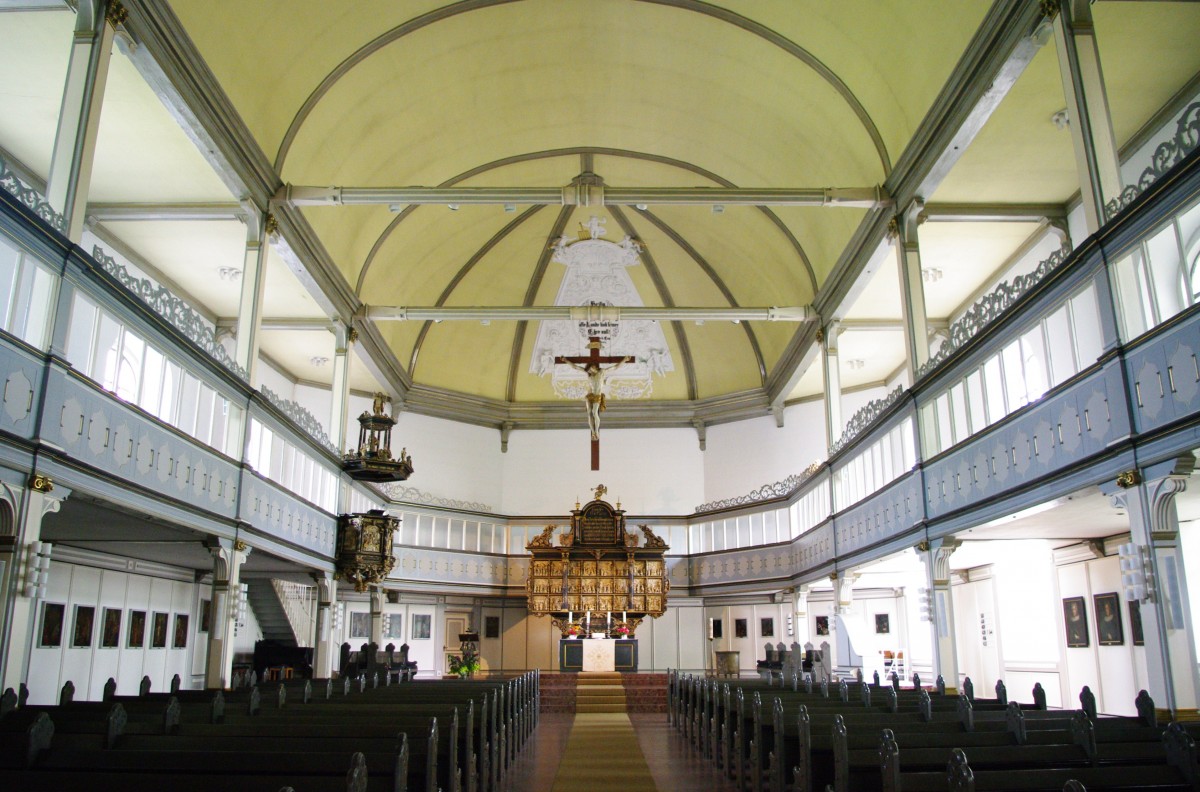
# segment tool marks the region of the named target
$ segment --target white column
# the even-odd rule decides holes
[[[261,212],[252,205],[247,205],[243,218],[248,228],[241,283],[242,288],[236,327],[235,348],[235,361],[247,371],[249,384],[256,388],[260,382],[257,373],[260,342],[259,338],[265,282],[268,239],[273,227],[273,217]]]
[[[370,588],[370,641],[378,647],[382,645],[382,621],[383,607],[385,600],[385,594],[383,588],[375,585]]]
[[[317,617],[315,626],[313,672],[315,678],[327,679],[331,677],[338,653],[338,646],[334,643],[332,633],[333,609],[336,605],[337,595],[337,584],[331,572],[312,574],[317,591]]]
[[[810,590],[809,585],[802,585],[795,590],[793,601],[794,623],[794,636],[792,640],[802,647],[812,639],[808,619],[808,601]]]
[[[338,322],[334,325],[335,341],[335,350],[331,391],[330,440],[341,453],[345,453],[349,388],[348,368],[351,348],[353,343],[357,338],[357,331]]]
[[[1143,470],[1144,481],[1135,484],[1138,474],[1132,471],[1118,479],[1117,485],[1127,488],[1111,493],[1114,507],[1125,509],[1130,521],[1131,542],[1136,548],[1136,572],[1142,575],[1142,588],[1126,587],[1126,598],[1138,597],[1143,628],[1148,691],[1159,710],[1169,711],[1172,717],[1181,712],[1194,713],[1200,703],[1196,653],[1192,636],[1192,623],[1181,546],[1175,496],[1184,490],[1196,460],[1189,455]]]
[[[1104,204],[1121,193],[1118,147],[1115,141],[1089,0],[1059,0],[1059,13],[1053,25],[1068,117],[1076,159],[1087,230],[1089,234],[1098,230],[1105,221]]]
[[[228,689],[231,677],[236,624],[234,610],[240,583],[240,568],[251,549],[241,540],[217,539],[210,549],[214,562],[211,602],[211,622],[208,643],[205,683],[207,689]]]
[[[829,638],[830,649],[829,660],[829,665],[831,669],[848,664],[849,658],[841,657],[839,651],[839,616],[844,616],[848,613],[853,602],[853,588],[860,576],[859,573],[845,570],[840,570],[830,576],[833,583],[834,607],[829,626],[830,633]]]
[[[3,628],[0,632],[0,690],[11,687],[15,689],[28,678],[28,667],[40,606],[40,598],[25,596],[30,554],[34,552],[35,543],[40,542],[42,522],[46,515],[58,511],[70,492],[53,484],[48,477],[33,473],[27,488],[14,492],[15,501],[8,501],[8,506],[14,509],[14,541],[9,552],[0,552],[0,560],[7,562],[6,585],[0,591],[0,614],[3,618]]]
[[[953,602],[949,558],[960,545],[959,541],[949,537],[922,543],[918,548],[920,558],[925,568],[927,585],[930,591],[932,607],[933,663],[933,674],[942,676],[948,693],[957,691],[959,683]]]
[[[929,360],[929,340],[918,234],[918,227],[924,218],[924,203],[915,199],[904,212],[896,218],[896,244],[900,294],[908,364],[912,381],[916,382],[916,372]]]
[[[844,427],[842,418],[840,377],[838,353],[838,337],[841,332],[840,322],[832,321],[823,329],[818,339],[822,344],[823,352],[822,356],[824,380],[827,439],[827,447],[831,447],[840,437]]]
[[[68,238],[75,243],[81,241],[100,117],[114,37],[114,26],[122,22],[125,14],[119,3],[106,0],[81,0],[78,4],[77,15],[47,183],[47,199],[53,208],[63,214],[66,220]]]

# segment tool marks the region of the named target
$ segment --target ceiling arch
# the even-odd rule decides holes
[[[725,8],[696,0],[630,0],[635,3],[661,6],[699,14],[732,26],[781,50],[810,69],[835,92],[852,112],[871,141],[878,157],[884,181],[891,170],[890,156],[880,131],[868,112],[851,89],[837,74],[806,48],[762,24]],[[276,155],[274,165],[277,173],[283,174],[292,145],[314,110],[342,79],[385,48],[407,36],[449,19],[478,10],[533,0],[463,0],[457,3],[432,10],[391,29],[373,39],[348,56],[323,78],[297,111],[285,132]]]

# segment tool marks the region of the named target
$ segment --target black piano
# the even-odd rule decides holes
[[[291,646],[272,639],[265,639],[255,642],[253,665],[259,680],[264,681],[268,679],[268,671],[274,671],[273,677],[278,679],[295,678],[313,678],[313,648]]]

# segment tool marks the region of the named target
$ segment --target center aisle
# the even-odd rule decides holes
[[[558,771],[553,788],[554,792],[576,792],[580,790],[620,790],[624,792],[653,792],[657,789],[640,747],[638,738],[627,714],[620,713],[581,713],[576,715]]]

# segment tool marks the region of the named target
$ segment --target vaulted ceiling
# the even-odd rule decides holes
[[[1014,57],[1012,42],[1032,34],[1038,15],[1012,2],[729,0],[410,0],[399,2],[132,0],[126,41],[111,68],[92,192],[94,230],[130,250],[220,319],[236,313],[238,287],[217,277],[220,266],[239,266],[244,229],[228,206],[268,189],[301,261],[272,254],[263,351],[295,378],[320,382],[330,375],[308,364],[331,349],[331,335],[309,325],[370,306],[553,306],[566,270],[551,257],[551,244],[595,215],[606,221],[607,239],[635,238],[644,250],[629,275],[646,307],[818,306],[824,319],[846,319],[842,356],[863,362],[841,374],[844,387],[880,383],[904,365],[895,262],[864,252],[894,211],[888,196],[923,197],[933,211],[922,229],[923,264],[945,276],[925,285],[931,319],[945,323],[1021,251],[1044,246],[1046,215],[1065,216],[1079,188],[1070,136],[1050,120],[1065,104],[1054,41]],[[565,406],[532,361],[537,322],[368,322],[353,385],[364,390],[384,386],[417,409],[487,421],[535,422]],[[743,415],[822,390],[816,367],[806,374],[815,327],[788,322],[662,322],[673,369],[653,376],[653,393],[637,409],[641,421],[685,422],[703,405],[736,404]],[[1200,74],[1200,5],[1168,2],[1100,2],[1093,10],[1117,139],[1127,143]],[[286,187],[388,188],[566,188],[587,173],[613,192],[638,188],[877,189],[880,202],[849,206],[632,203],[583,206],[540,205],[509,198],[482,205],[390,202],[321,206],[287,199]],[[46,175],[73,14],[59,10],[0,15],[10,45],[0,55],[0,146],[36,175]],[[999,222],[982,210],[1006,205],[1051,207]],[[206,204],[212,216],[171,218],[161,207]],[[161,82],[146,79],[148,55],[161,59]]]

